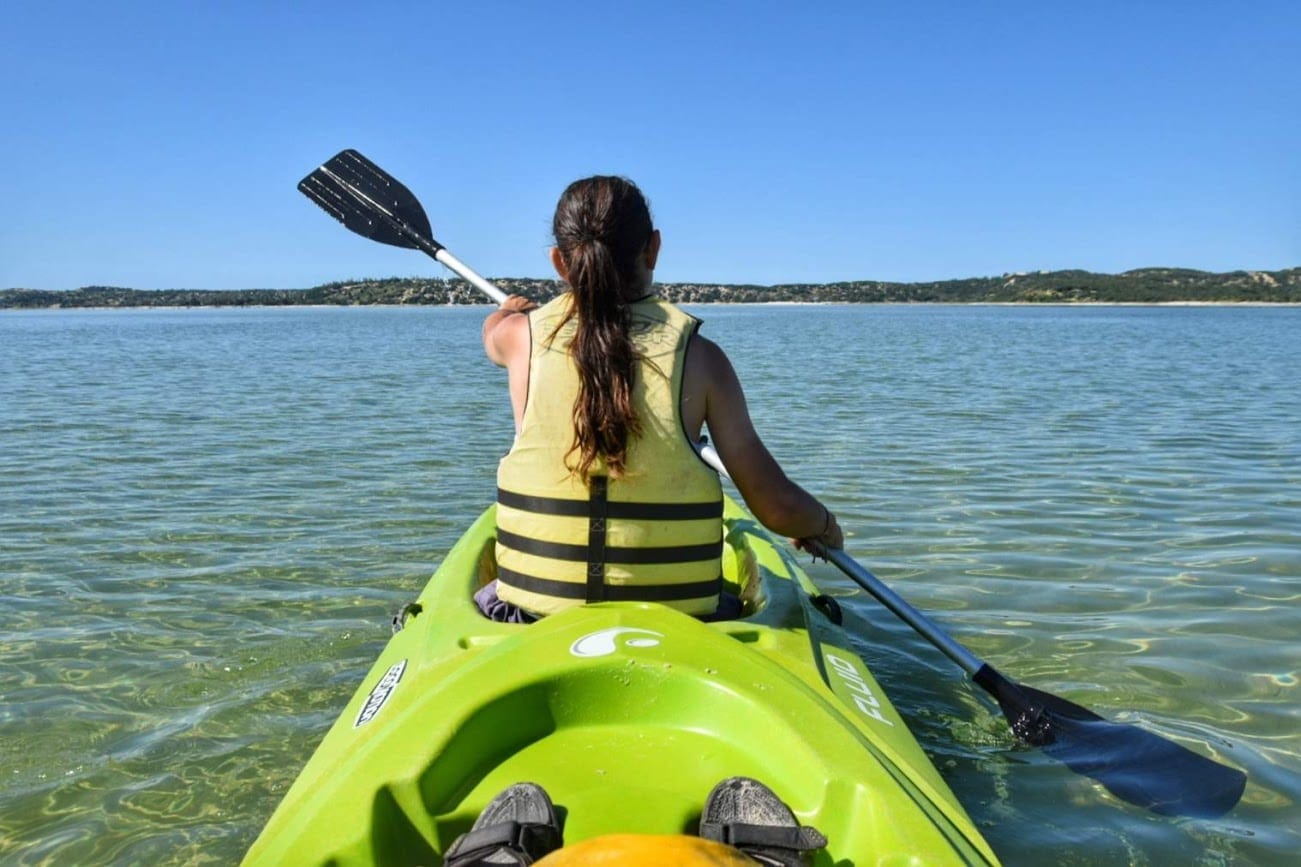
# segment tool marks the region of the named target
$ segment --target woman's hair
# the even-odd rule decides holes
[[[649,289],[643,255],[654,231],[647,202],[637,186],[623,177],[597,176],[573,182],[562,195],[553,217],[553,234],[566,270],[573,303],[551,338],[571,319],[577,318],[576,333],[569,349],[579,375],[579,392],[573,409],[574,437],[570,453],[578,455],[573,471],[586,481],[597,457],[604,459],[607,471],[616,478],[625,470],[628,440],[642,430],[632,399],[634,372],[638,354],[631,341],[628,302]]]

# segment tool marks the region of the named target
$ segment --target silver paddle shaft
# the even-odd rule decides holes
[[[435,259],[469,282],[498,304],[502,304],[508,296],[500,289],[480,275],[452,254],[444,247],[440,247],[434,255]]]

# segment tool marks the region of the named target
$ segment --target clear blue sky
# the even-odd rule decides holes
[[[424,202],[438,238],[467,263],[489,276],[545,276],[550,212],[566,182],[593,173],[628,174],[646,190],[665,240],[658,280],[777,284],[869,279],[912,281],[1074,267],[1111,272],[1146,266],[1272,269],[1301,265],[1301,3],[1295,2],[762,2],[369,2],[13,0],[0,23],[1,287],[64,289],[93,284],[147,288],[297,288],[349,277],[447,275],[432,259],[361,240],[327,218],[294,189],[300,177],[343,147],[356,147],[404,181]]]

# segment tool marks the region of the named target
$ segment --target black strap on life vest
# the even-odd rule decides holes
[[[721,519],[724,503],[720,500],[690,503],[642,503],[612,502],[608,499],[609,481],[607,476],[592,476],[589,480],[589,497],[585,500],[525,495],[497,488],[499,506],[539,514],[588,519],[587,544],[567,544],[528,537],[497,528],[497,542],[507,549],[548,559],[584,563],[586,567],[584,583],[560,581],[524,574],[499,566],[499,577],[506,585],[555,598],[582,599],[586,602],[613,601],[673,601],[715,596],[721,591],[722,576],[706,581],[657,585],[610,586],[605,583],[606,564],[635,565],[687,563],[719,559],[724,542],[720,531],[717,541],[703,544],[649,547],[624,547],[607,545],[609,521],[618,520],[683,521]]]
[[[721,557],[722,542],[721,534],[718,541],[704,544],[652,547],[648,548],[605,545],[605,562],[609,564],[640,565],[687,563]],[[589,562],[589,549],[586,545],[551,542],[523,536],[498,528],[497,541],[506,548],[523,553],[549,559],[576,562]]]
[[[602,585],[604,601],[659,602],[669,602],[718,596],[723,587],[723,581],[720,577],[706,581],[674,584],[646,585]],[[504,584],[521,590],[555,598],[570,599],[585,599],[586,587],[576,582],[561,581],[524,574],[498,566],[498,577]]]
[[[603,601],[605,597],[604,577],[606,557],[606,530],[608,513],[608,477],[596,475],[589,478],[589,519],[587,552],[586,592],[586,603]]]
[[[646,503],[606,502],[606,515],[609,519],[624,520],[659,520],[663,521],[721,519],[723,512],[723,503],[721,499],[706,502],[688,503]],[[498,488],[497,500],[500,505],[519,510],[539,514],[570,517],[590,517],[589,500],[555,498],[525,495]]]

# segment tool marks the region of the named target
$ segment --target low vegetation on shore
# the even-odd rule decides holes
[[[1148,268],[1111,275],[1077,270],[1023,273],[924,283],[857,281],[824,284],[738,285],[679,283],[658,285],[661,296],[678,303],[1175,303],[1301,303],[1301,267],[1278,271],[1241,271],[1214,273],[1186,269]],[[94,286],[67,291],[24,289],[0,290],[0,308],[283,306],[302,305],[454,305],[487,303],[482,294],[461,279],[388,278],[342,281],[302,290],[147,290]],[[539,301],[555,296],[560,286],[554,280],[505,278],[494,281],[509,294],[521,294]]]

